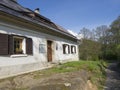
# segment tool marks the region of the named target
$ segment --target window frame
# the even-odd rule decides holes
[[[25,45],[23,45],[24,41],[25,38],[20,36],[13,36],[13,54],[25,54],[25,49],[22,48],[25,47]],[[16,45],[16,47],[15,47],[15,40],[20,42],[20,44]],[[19,47],[17,47],[19,45]],[[15,49],[17,49],[17,51]],[[18,42],[17,42],[18,43]],[[18,49],[17,49],[18,48]]]
[[[70,54],[70,45],[66,44],[63,44],[63,54]]]
[[[17,57],[21,56],[22,58],[22,56],[33,55],[33,42],[32,38],[24,37],[26,36],[22,36],[15,34],[17,35],[13,34],[10,34],[0,33],[0,37],[1,41],[0,42],[1,43],[0,46],[1,44],[0,49],[1,53],[0,51],[0,56],[4,56]],[[16,38],[21,39],[21,44],[22,46],[21,47],[23,51],[23,52],[19,54],[15,53],[14,48],[15,50],[15,44],[14,46],[15,41],[14,43],[15,39]]]
[[[71,45],[71,54],[75,54],[76,52],[76,46],[75,45]]]

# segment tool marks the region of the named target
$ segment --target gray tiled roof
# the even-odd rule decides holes
[[[30,12],[32,11],[28,10],[20,5],[16,3],[11,0],[0,0],[0,4],[1,4],[7,7],[20,12]]]

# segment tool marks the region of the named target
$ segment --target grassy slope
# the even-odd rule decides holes
[[[89,78],[93,84],[97,86],[99,90],[103,90],[103,88],[102,88],[104,85],[105,80],[106,76],[105,72],[105,68],[107,65],[107,63],[102,61],[73,61],[75,62],[70,62],[55,66],[55,67],[48,69],[43,70],[30,73],[26,74],[23,74],[23,76],[26,75],[32,75],[34,79],[39,79],[43,77],[47,77],[51,75],[60,73],[71,72],[81,70],[87,70],[85,71],[89,72],[90,78]],[[12,82],[15,77],[10,77],[12,78],[7,78]],[[28,90],[21,87],[20,89],[14,89],[17,90]],[[3,81],[2,79],[1,81]]]
[[[90,79],[93,84],[97,86],[99,90],[102,90],[103,86],[105,82],[106,76],[105,72],[105,68],[107,65],[107,63],[103,61],[73,61],[75,62],[70,62],[60,65],[57,66],[49,69],[38,72],[36,72],[36,74],[35,78],[40,78],[40,77],[36,75],[39,75],[41,73],[45,75],[46,76],[48,76],[52,74],[61,73],[76,71],[83,69],[84,70],[88,71],[90,75]]]

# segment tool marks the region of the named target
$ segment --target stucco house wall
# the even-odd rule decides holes
[[[0,3],[0,78],[3,78],[20,74],[29,72],[43,69],[51,67],[51,64],[57,63],[61,63],[71,61],[77,61],[79,56],[78,55],[78,47],[77,38],[69,33],[65,29],[51,21],[51,20],[43,16],[36,12],[21,6],[16,0],[1,0]]]
[[[0,22],[0,33],[9,34],[13,34],[21,36],[25,36],[31,38],[32,38],[33,42],[33,55],[28,55],[26,54],[21,56],[21,55],[2,56],[0,56],[0,78],[3,78],[15,75],[29,72],[42,69],[47,68],[49,67],[49,63],[47,59],[47,40],[49,40],[53,42],[52,45],[52,54],[53,59],[52,62],[63,62],[72,60],[73,61],[78,60],[78,52],[77,43],[74,42],[70,40],[62,38],[48,34],[43,33],[35,31],[35,30],[23,28],[16,26],[8,24],[4,22]],[[65,44],[67,44],[76,46],[76,50],[77,52],[73,54],[63,54],[63,49],[62,45]],[[45,48],[45,52],[42,52],[42,54],[39,50],[39,45],[42,44],[43,44]],[[57,51],[56,49],[57,47]]]

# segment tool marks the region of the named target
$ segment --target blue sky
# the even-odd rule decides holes
[[[18,0],[18,1],[21,5],[31,9],[34,10],[36,8],[40,8],[40,14],[50,19],[54,22],[58,24],[67,29],[69,29],[77,33],[80,32],[78,31],[84,27],[91,29],[98,27],[96,26],[105,25],[110,25],[110,23],[116,19],[120,14],[120,0]]]

